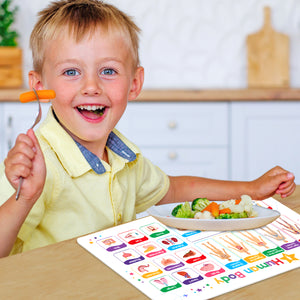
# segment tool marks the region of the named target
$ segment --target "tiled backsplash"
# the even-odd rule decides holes
[[[259,30],[263,22],[263,7],[267,5],[271,7],[273,28],[290,36],[290,81],[291,87],[300,87],[300,0],[294,0],[157,0],[108,0],[133,17],[142,31],[140,49],[141,62],[145,69],[145,88],[173,88],[190,89],[213,88],[243,88],[247,86],[247,71],[246,36]],[[20,44],[24,52],[24,80],[27,84],[27,74],[31,67],[31,54],[28,48],[28,42],[31,30],[36,20],[36,13],[49,4],[50,0],[16,0],[12,2],[20,7],[16,25],[20,35]]]

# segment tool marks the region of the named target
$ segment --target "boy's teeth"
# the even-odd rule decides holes
[[[87,106],[83,105],[81,105],[77,107],[80,108],[78,109],[85,110],[94,111],[100,109],[101,111],[104,107],[105,106],[93,105],[85,105]]]

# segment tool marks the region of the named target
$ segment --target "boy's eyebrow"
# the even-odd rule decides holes
[[[56,63],[55,65],[58,65],[66,63],[76,63],[81,60],[80,59],[74,58],[69,58],[65,59]],[[123,60],[116,57],[104,57],[106,58],[101,58],[101,62],[102,61],[106,62],[113,61],[123,64],[124,62]]]

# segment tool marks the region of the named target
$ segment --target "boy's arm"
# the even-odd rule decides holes
[[[291,173],[277,166],[267,172],[257,179],[252,181],[229,181],[217,180],[205,178],[189,176],[180,176],[170,177],[170,186],[169,190],[163,199],[158,204],[177,202],[191,201],[196,198],[201,197],[205,197],[211,200],[221,200],[236,199],[241,197],[241,195],[246,194],[257,200],[261,200],[272,196],[276,193],[281,195],[283,198],[292,194],[295,190],[294,175]]]
[[[16,198],[16,192],[0,207],[0,257],[8,256],[13,247],[17,237],[19,231],[26,218],[32,207],[32,206],[24,201],[16,201],[15,196]]]
[[[15,242],[20,229],[31,209],[43,191],[46,175],[46,168],[43,155],[37,139],[32,129],[31,129],[25,134],[18,135],[15,146],[9,151],[7,157],[4,162],[5,166],[5,175],[12,186],[17,190],[21,175],[24,178],[20,193],[19,199],[17,201],[15,192],[0,208],[0,257],[7,256],[10,252]]]

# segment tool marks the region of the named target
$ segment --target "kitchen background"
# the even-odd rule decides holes
[[[296,176],[296,182],[300,185],[300,164],[299,160],[300,138],[300,101],[290,101],[286,99],[279,101],[255,101],[216,101],[146,102],[139,101],[130,104],[118,128],[139,146],[145,155],[169,174],[189,174],[224,179],[247,180],[254,179],[270,168],[278,164],[292,171]],[[149,90],[171,89],[194,90],[243,89],[247,88],[247,59],[246,36],[262,29],[264,18],[264,6],[271,6],[271,21],[275,30],[289,36],[290,88],[300,88],[300,1],[296,0],[124,0],[108,0],[113,4],[131,15],[142,30],[140,46],[141,62],[145,69],[145,80],[144,89]],[[23,51],[23,74],[25,88],[27,85],[27,74],[31,67],[31,55],[28,45],[28,40],[39,10],[47,6],[49,0],[14,0],[13,3],[19,6],[18,18],[15,26],[20,35],[19,44]],[[35,115],[36,106],[32,102],[32,109],[28,104],[20,111],[20,103],[4,104],[4,109],[0,110],[0,122],[4,129],[4,139],[10,139],[6,146],[0,148],[0,157],[4,158],[8,148],[13,142],[12,136],[17,135],[22,130],[19,124],[24,118],[24,111],[28,109],[27,117],[29,125],[34,117],[29,115],[29,110]],[[10,126],[16,118],[16,126]]]
[[[263,23],[263,7],[267,5],[271,7],[273,29],[288,35],[290,39],[290,74],[292,87],[300,87],[300,58],[300,0],[294,0],[158,0],[107,0],[132,16],[142,31],[140,47],[141,62],[145,69],[145,89],[169,88],[196,89],[219,88],[242,88],[247,86],[246,36],[259,30]],[[20,45],[24,51],[24,78],[27,83],[27,73],[31,68],[31,56],[28,46],[28,42],[31,30],[36,20],[37,12],[51,2],[47,0],[13,0],[20,8],[16,26],[20,34]]]

